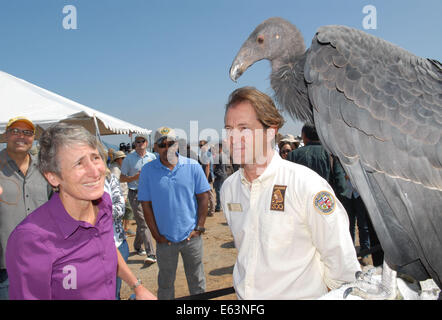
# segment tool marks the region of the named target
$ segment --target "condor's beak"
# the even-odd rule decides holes
[[[252,58],[253,56],[253,50],[249,49],[247,45],[247,43],[245,43],[241,48],[237,55],[232,63],[229,74],[232,81],[236,82],[239,77],[255,62],[257,62]]]
[[[236,82],[238,78],[242,75],[243,71],[241,67],[241,64],[237,63],[236,60],[235,60],[230,69],[230,77],[232,81]]]

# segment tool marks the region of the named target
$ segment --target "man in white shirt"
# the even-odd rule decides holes
[[[230,95],[225,114],[225,128],[227,132],[227,140],[234,163],[240,163],[242,167],[225,181],[221,190],[221,201],[226,218],[232,232],[238,255],[233,274],[234,286],[239,299],[316,299],[346,282],[354,281],[356,272],[361,270],[349,231],[348,217],[343,207],[326,181],[313,171],[308,168],[282,159],[273,147],[274,138],[284,122],[270,97],[252,87],[244,87],[236,90]]]

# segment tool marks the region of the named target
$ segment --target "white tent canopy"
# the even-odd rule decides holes
[[[139,127],[68,99],[18,78],[4,72],[0,71],[0,133],[4,132],[9,119],[19,116],[23,116],[31,120],[37,127],[37,138],[42,130],[57,122],[64,122],[75,123],[83,126],[95,135],[97,125],[100,135],[139,133],[149,135],[151,130]],[[0,137],[0,142],[4,142],[4,137]]]

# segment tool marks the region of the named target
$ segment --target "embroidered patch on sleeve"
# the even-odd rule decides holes
[[[278,185],[274,185],[273,192],[272,191],[271,205],[270,210],[277,211],[284,211],[285,193],[287,186]]]
[[[315,209],[317,209],[320,214],[326,215],[330,215],[334,211],[336,204],[336,202],[332,194],[327,191],[322,191],[318,193],[317,193],[314,198],[314,205]]]

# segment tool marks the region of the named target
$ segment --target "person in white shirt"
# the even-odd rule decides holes
[[[239,299],[316,299],[347,282],[354,281],[356,272],[361,270],[349,231],[348,217],[342,205],[338,200],[329,184],[321,177],[307,167],[283,160],[274,149],[274,138],[284,122],[270,97],[252,87],[245,87],[236,90],[230,95],[225,114],[226,142],[234,163],[241,163],[241,169],[237,171],[224,182],[221,191],[221,202],[225,216],[233,235],[238,254],[233,273],[234,288]]]

